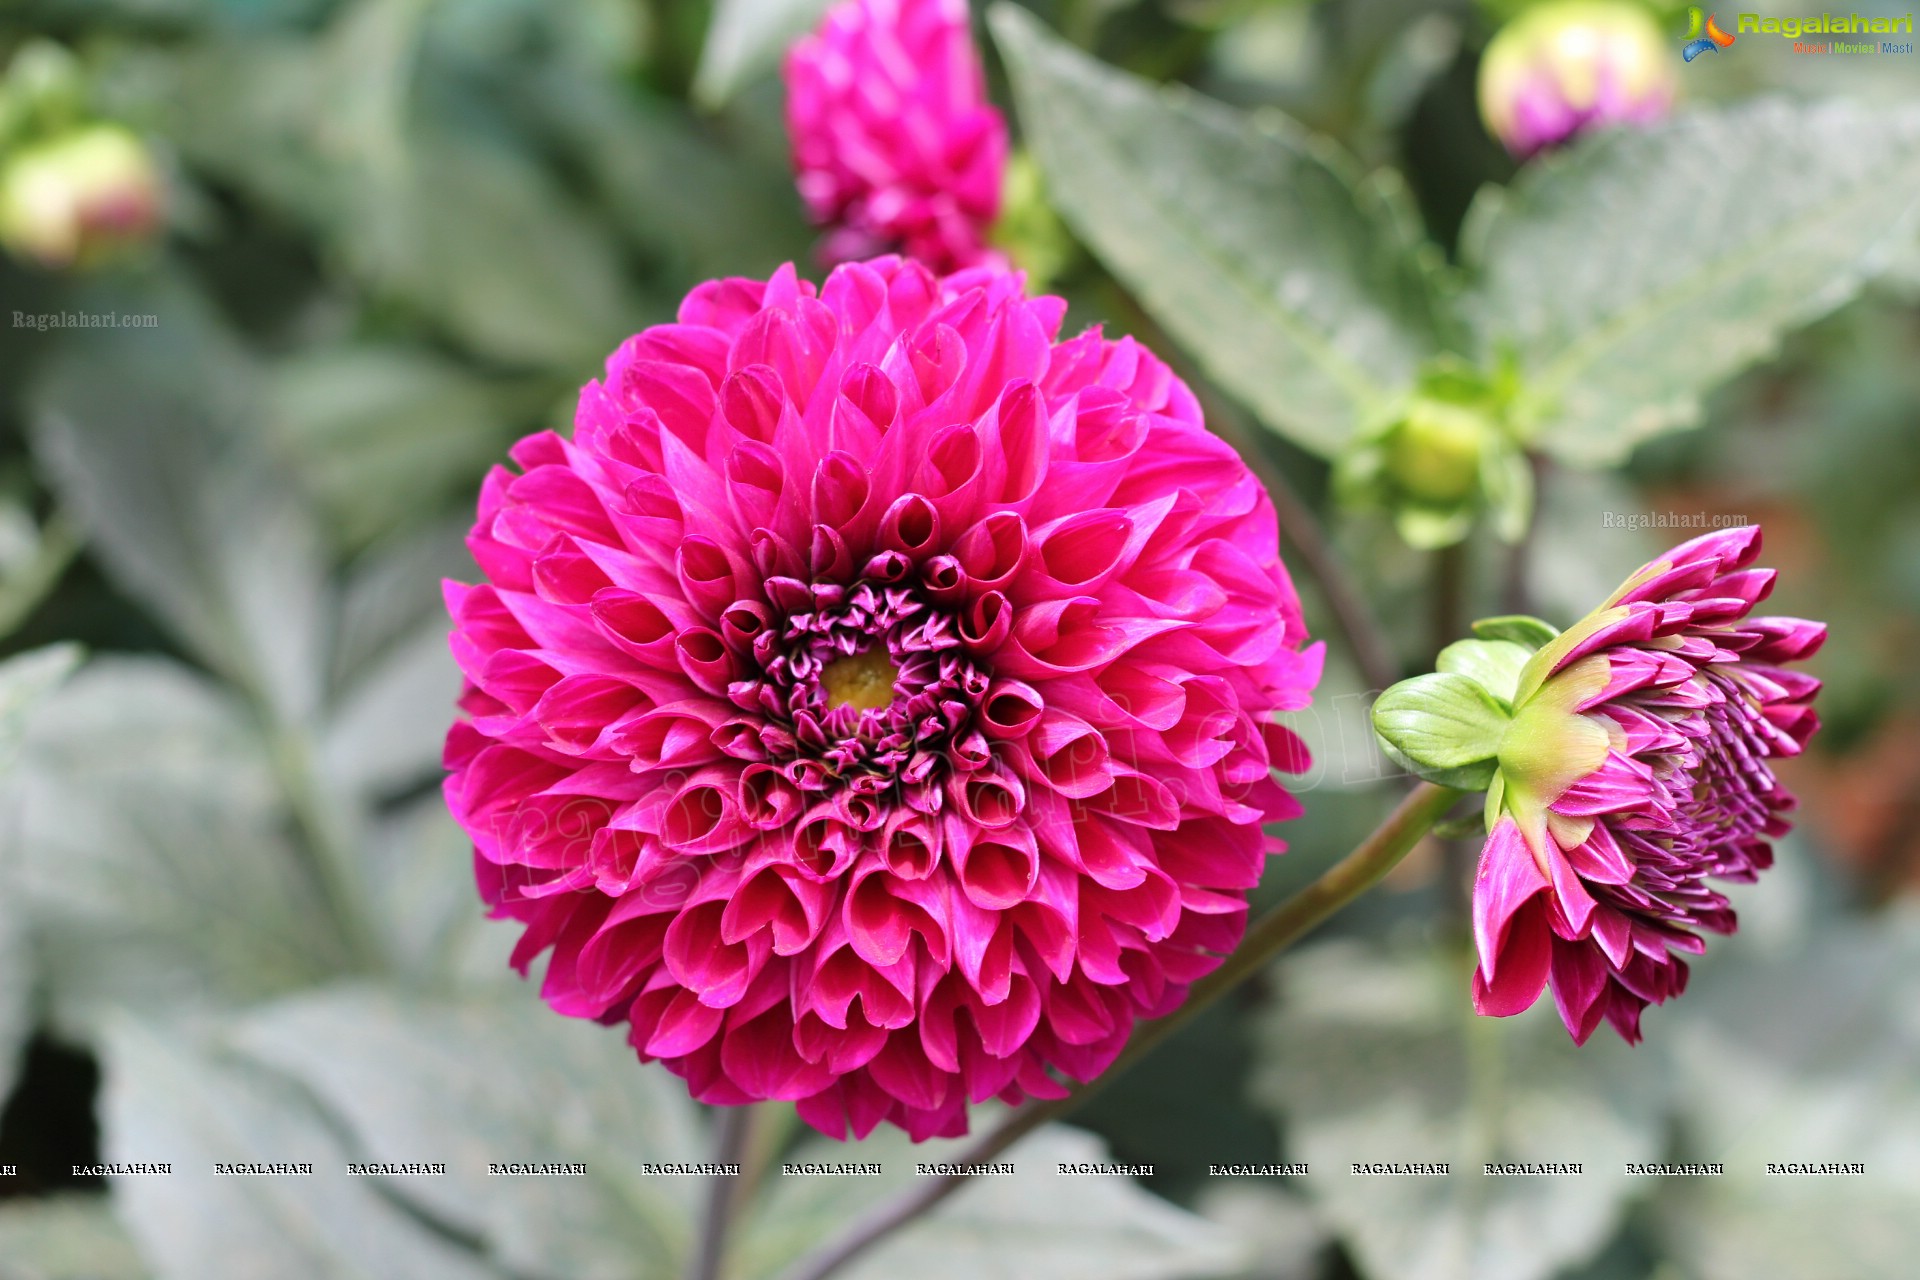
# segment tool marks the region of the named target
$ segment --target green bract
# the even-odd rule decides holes
[[[1435,672],[1400,682],[1382,694],[1373,707],[1372,722],[1387,754],[1418,777],[1444,786],[1489,792],[1489,813],[1504,807],[1526,820],[1544,821],[1544,804],[1565,789],[1567,782],[1593,767],[1595,747],[1604,756],[1605,732],[1571,710],[1589,695],[1596,672],[1576,663],[1549,684],[1544,678],[1562,652],[1590,628],[1585,624],[1564,636],[1542,621],[1524,615],[1483,619],[1473,624],[1476,637],[1449,644],[1438,657]],[[1596,674],[1604,684],[1603,663]]]

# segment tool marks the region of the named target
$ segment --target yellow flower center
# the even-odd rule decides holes
[[[862,710],[885,708],[892,702],[898,669],[883,648],[876,647],[830,662],[821,672],[821,683],[827,695],[829,708],[851,705]]]

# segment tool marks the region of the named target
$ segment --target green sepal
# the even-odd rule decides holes
[[[1522,670],[1531,656],[1531,649],[1508,640],[1467,639],[1456,642],[1442,650],[1436,661],[1436,671],[1462,675],[1474,680],[1499,700],[1505,710],[1510,712]]]
[[[1400,682],[1381,695],[1371,711],[1374,729],[1389,757],[1422,779],[1462,790],[1481,790],[1488,786],[1498,765],[1496,758],[1511,717],[1505,705],[1474,679],[1462,674],[1436,672]]]
[[[1525,615],[1503,615],[1474,621],[1470,628],[1479,639],[1507,641],[1522,646],[1531,652],[1544,646],[1560,634],[1558,629],[1539,619]]]

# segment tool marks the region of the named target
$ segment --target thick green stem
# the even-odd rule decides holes
[[[1113,1066],[1094,1080],[1076,1087],[1064,1098],[1026,1104],[954,1161],[963,1166],[989,1163],[1033,1130],[1072,1111],[1278,954],[1383,878],[1464,793],[1429,783],[1419,783],[1366,840],[1310,884],[1254,922],[1240,946],[1212,974],[1194,985],[1185,1003],[1172,1014],[1141,1026]],[[948,1175],[923,1179],[917,1186],[854,1223],[842,1236],[800,1262],[782,1280],[825,1280],[896,1230],[924,1214],[965,1184],[965,1176]]]

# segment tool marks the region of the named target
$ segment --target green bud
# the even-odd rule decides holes
[[[1507,413],[1518,386],[1511,370],[1504,367],[1488,372],[1451,357],[1440,357],[1422,369],[1418,383],[1394,411],[1381,416],[1335,464],[1336,493],[1350,505],[1387,509],[1404,541],[1422,550],[1443,547],[1463,540],[1482,516],[1491,514],[1497,534],[1511,542],[1524,533],[1531,511],[1531,472]]]
[[[1478,487],[1482,453],[1493,428],[1477,408],[1419,397],[1387,441],[1386,474],[1400,492],[1423,505],[1454,506],[1471,499]]]

